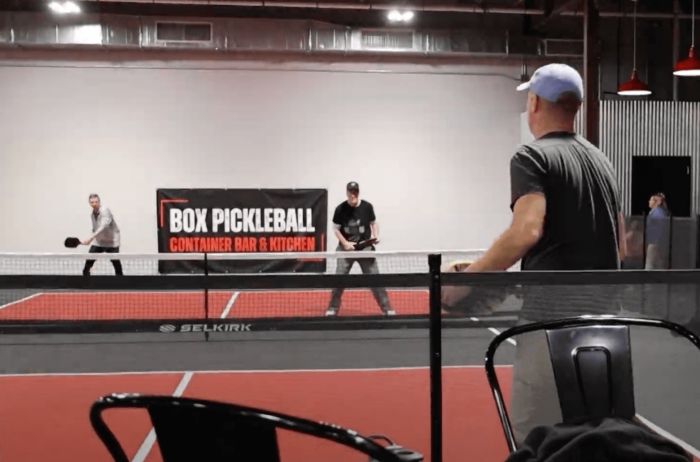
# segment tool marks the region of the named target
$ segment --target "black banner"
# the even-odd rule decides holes
[[[208,254],[231,253],[258,253],[321,252],[326,250],[326,239],[328,200],[327,189],[159,189],[157,193],[159,253],[201,253]],[[294,259],[226,260],[206,258],[206,272],[215,273],[326,272],[326,259]],[[205,273],[205,262],[193,260],[160,260],[159,267],[161,273]]]

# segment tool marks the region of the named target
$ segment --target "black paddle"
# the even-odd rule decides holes
[[[473,315],[477,315],[492,314],[513,292],[513,287],[483,286],[468,286],[469,292],[459,299],[453,301],[452,305],[443,302],[443,310],[450,314]],[[474,262],[470,260],[457,260],[444,265],[441,272],[463,272]],[[445,293],[449,290],[446,286]]]
[[[75,237],[70,237],[66,238],[64,243],[65,247],[70,248],[77,248],[81,243],[80,239],[79,239]]]
[[[355,243],[355,250],[361,250],[368,247],[372,246],[377,241],[376,238],[371,238]]]

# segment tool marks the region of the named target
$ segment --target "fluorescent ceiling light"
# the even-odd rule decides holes
[[[77,4],[71,1],[59,2],[54,1],[49,4],[49,8],[53,11],[59,14],[71,14],[80,13],[80,9]]]
[[[414,18],[414,11],[409,11],[401,12],[397,10],[393,10],[389,12],[388,17],[389,20],[395,22],[407,22]]]

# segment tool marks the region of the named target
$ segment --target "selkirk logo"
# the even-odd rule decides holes
[[[184,324],[180,326],[166,325],[160,326],[159,330],[162,332],[251,332],[251,324]]]

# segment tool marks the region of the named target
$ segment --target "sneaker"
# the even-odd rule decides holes
[[[388,316],[392,316],[396,315],[396,312],[392,309],[391,309],[386,312],[387,317]]]
[[[325,316],[334,316],[338,313],[334,310],[330,309],[328,309],[325,314]]]

